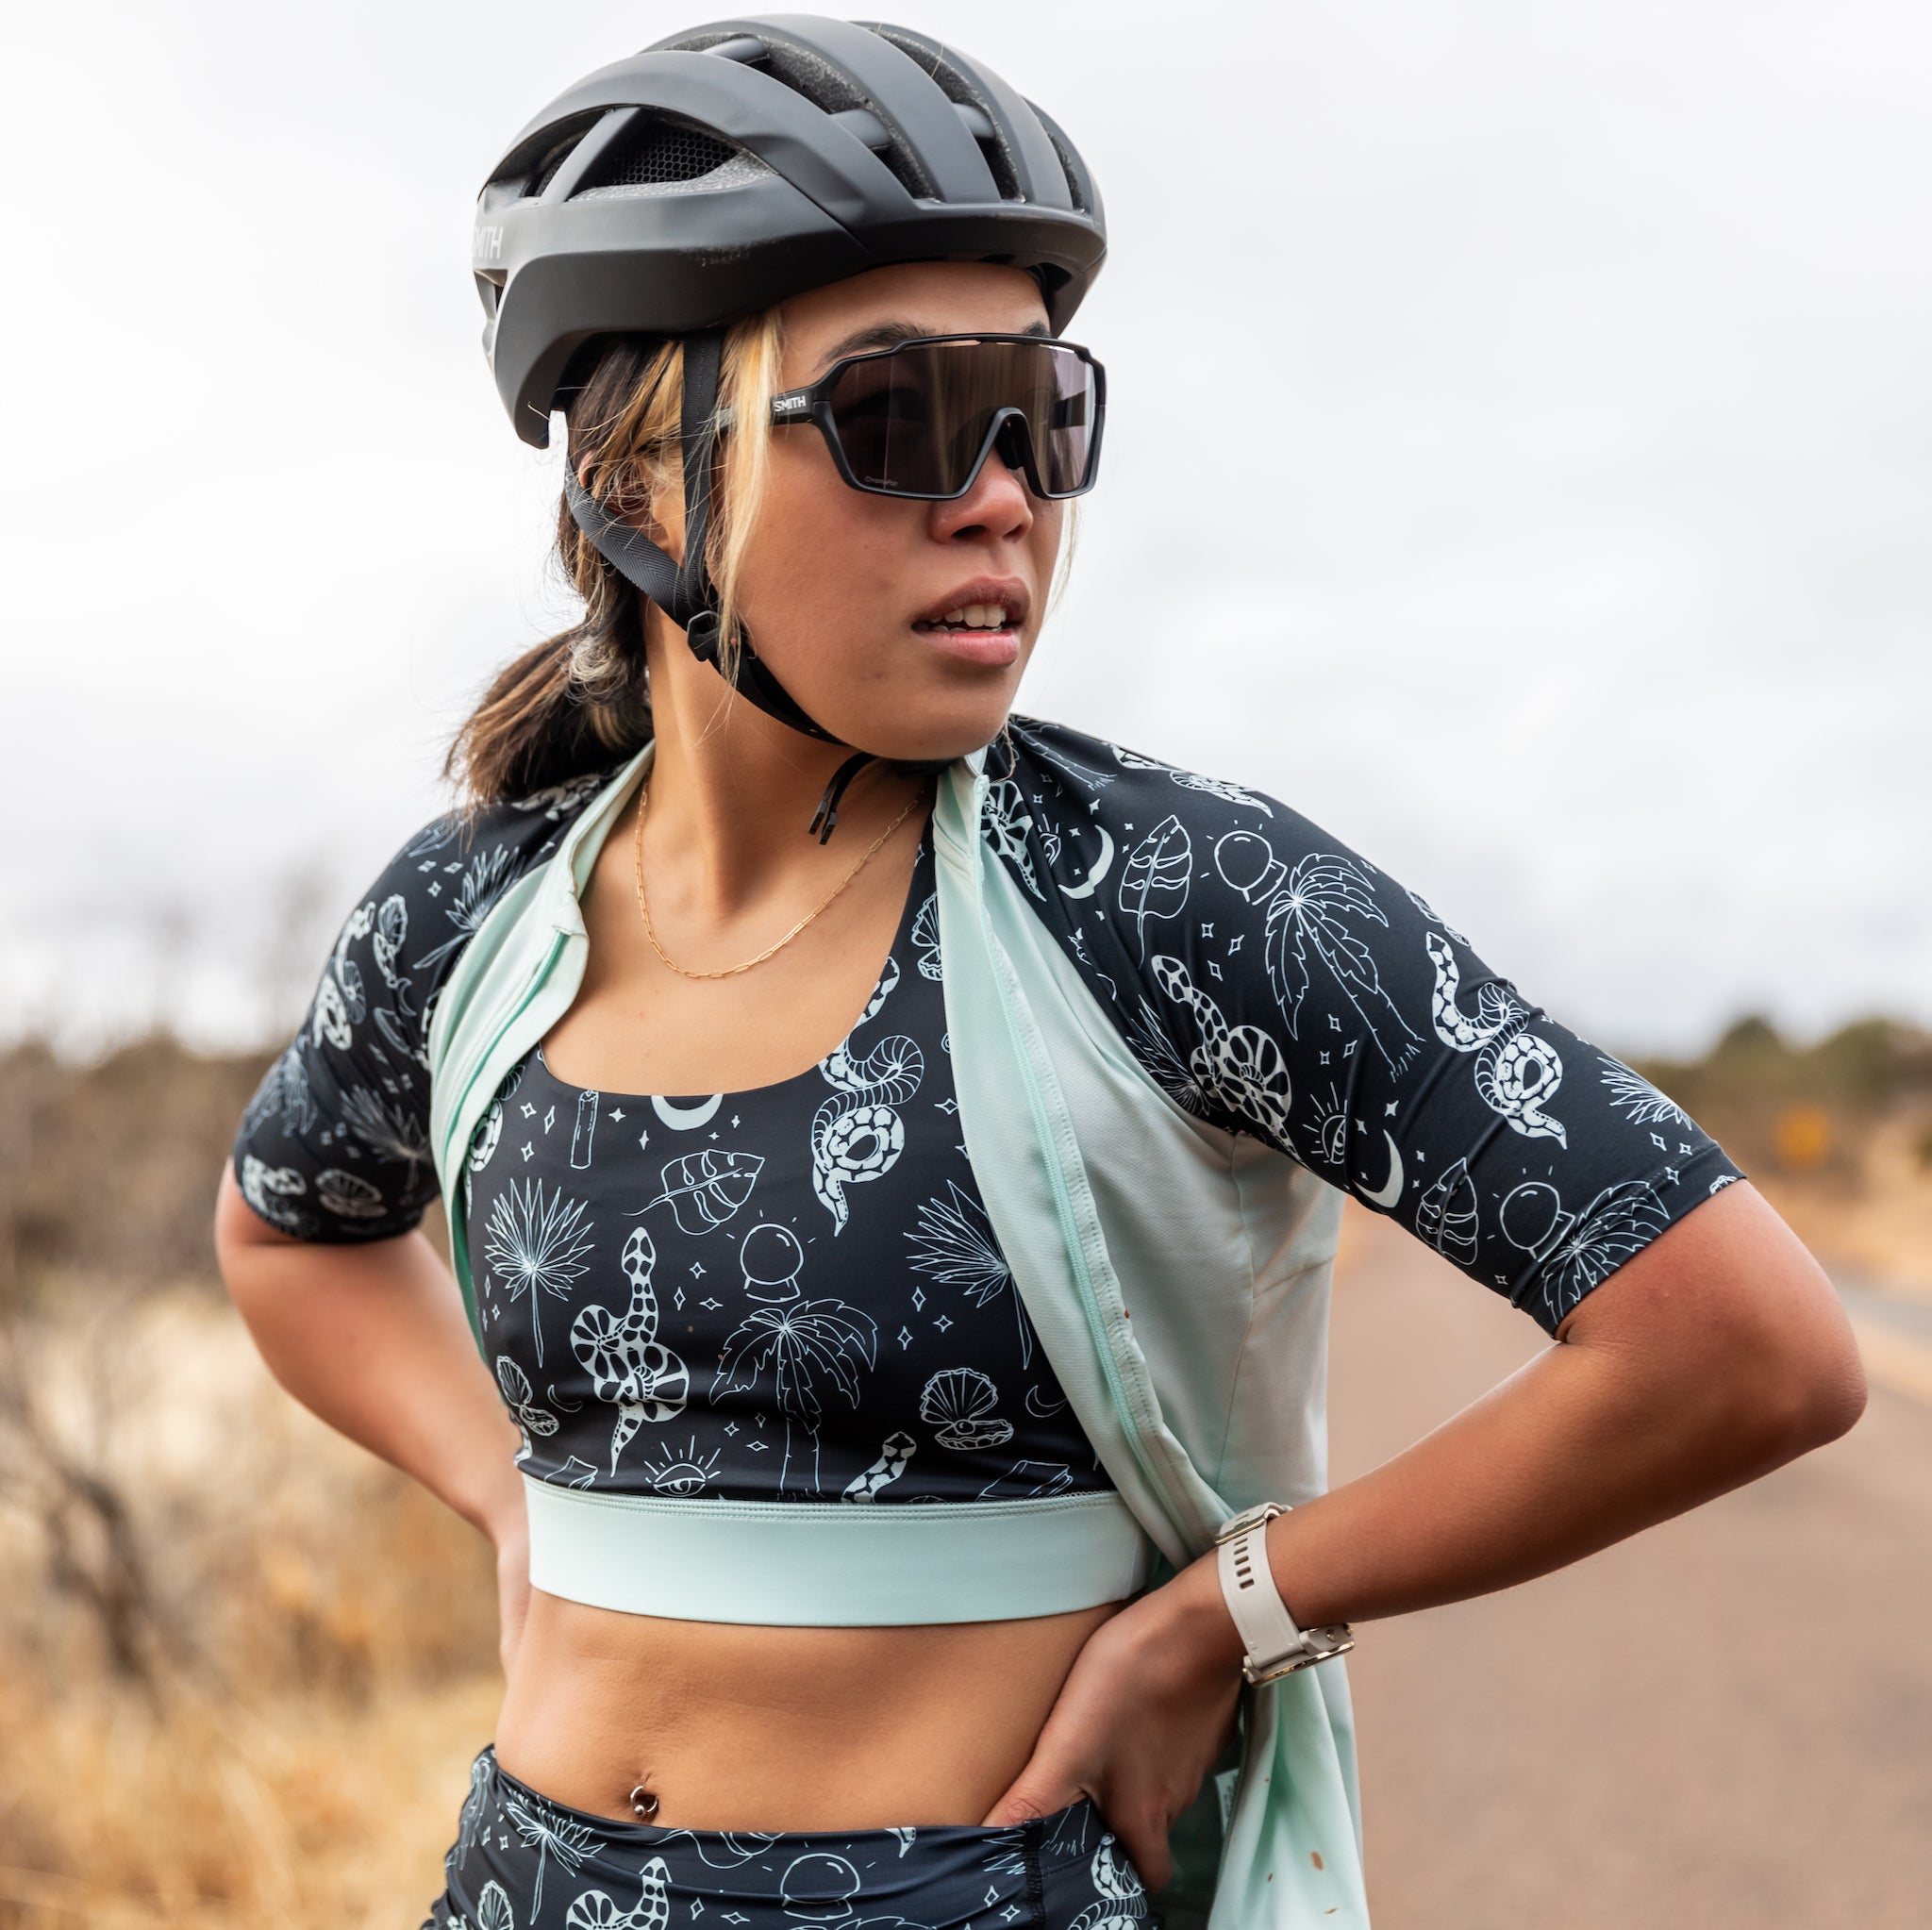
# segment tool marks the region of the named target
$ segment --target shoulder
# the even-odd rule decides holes
[[[1091,929],[1104,929],[1152,975],[1151,959],[1185,950],[1202,937],[1241,943],[1287,919],[1312,893],[1355,902],[1371,922],[1388,923],[1391,900],[1410,917],[1434,915],[1365,858],[1285,802],[1271,794],[1056,723],[1014,716],[1008,724],[1015,756],[990,753],[987,836],[1053,922],[1076,904]]]
[[[242,1117],[234,1150],[236,1177],[251,1206],[269,1223],[301,1238],[335,1240],[380,1239],[410,1229],[437,1190],[429,1145],[428,1016],[456,962],[506,890],[551,857],[566,830],[613,774],[602,770],[532,795],[435,818],[411,835],[352,904],[323,963],[313,997],[293,1040],[271,1067]]]
[[[1189,1109],[1289,1147],[1293,1143],[1278,1096],[1314,1073],[1325,1085],[1365,1052],[1398,1078],[1417,1060],[1425,1038],[1433,972],[1428,938],[1443,929],[1426,906],[1374,865],[1276,796],[1058,724],[1012,719],[1013,761],[991,753],[987,837],[1031,890],[1037,907],[1149,1071]]]
[[[614,773],[601,769],[522,798],[489,803],[467,814],[452,811],[427,822],[403,843],[350,914],[336,950],[339,958],[364,947],[388,990],[402,992],[400,1015],[420,1020],[468,942],[508,889],[554,855],[564,833]],[[406,987],[390,975],[392,970],[410,973]]]

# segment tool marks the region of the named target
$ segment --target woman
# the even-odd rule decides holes
[[[891,1925],[1366,1922],[1344,1664],[1350,1624],[1502,1588],[1578,1558],[1841,1434],[1864,1402],[1846,1322],[1810,1258],[1714,1143],[1656,1090],[1528,1005],[1426,906],[1277,800],[1010,709],[1041,625],[1069,501],[1095,480],[1105,393],[1097,363],[1059,337],[1105,253],[1099,196],[1066,136],[979,63],[906,30],[792,15],[698,28],[586,79],[532,122],[483,189],[475,242],[492,371],[521,435],[542,445],[555,407],[569,427],[559,544],[585,618],[501,674],[451,753],[470,808],[410,838],[344,923],[305,1026],[250,1105],[217,1210],[224,1273],[271,1367],[297,1397],[462,1511],[497,1548],[508,1697],[476,1763],[432,1923]],[[1349,1190],[1533,1316],[1559,1345],[1381,1470],[1326,1493],[1321,1381],[1336,1219]],[[441,1190],[461,1292],[415,1225]]]

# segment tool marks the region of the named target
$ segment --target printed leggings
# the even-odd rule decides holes
[[[1160,1930],[1140,1875],[1091,1800],[1084,1797],[1049,1816],[1008,1826],[926,1825],[793,1833],[727,1832],[625,1823],[557,1805],[500,1770],[488,1744],[475,1758],[457,1839],[445,1856],[446,1889],[432,1906],[422,1930]]]

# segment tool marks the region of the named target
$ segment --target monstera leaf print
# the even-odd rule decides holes
[[[747,1202],[764,1160],[759,1155],[708,1148],[665,1164],[660,1171],[661,1192],[638,1210],[670,1203],[679,1230],[689,1235],[702,1234],[726,1223]]]
[[[1355,923],[1388,927],[1388,919],[1375,901],[1367,878],[1357,865],[1337,855],[1310,854],[1297,864],[1281,890],[1268,902],[1265,925],[1265,958],[1272,988],[1291,1036],[1298,1037],[1300,1011],[1310,985],[1313,963],[1319,961],[1355,1008],[1392,1073],[1403,1073],[1423,1045],[1383,990],[1373,949],[1350,925]]]
[[[1138,842],[1124,863],[1118,895],[1120,908],[1133,919],[1143,962],[1146,956],[1146,925],[1149,920],[1176,918],[1185,907],[1190,890],[1193,856],[1191,835],[1178,818],[1171,814]]]

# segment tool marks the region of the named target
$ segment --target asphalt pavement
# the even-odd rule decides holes
[[[1932,1324],[1922,1308],[1846,1286],[1873,1388],[1868,1411],[1849,1434],[1773,1474],[1569,1568],[1509,1590],[1419,1614],[1358,1624],[1349,1665],[1357,1708],[1370,1899],[1376,1930],[1925,1930],[1932,1922]],[[1474,1286],[1400,1230],[1353,1211],[1335,1294],[1330,1415],[1333,1481],[1339,1484],[1397,1453],[1550,1343],[1528,1317]]]

